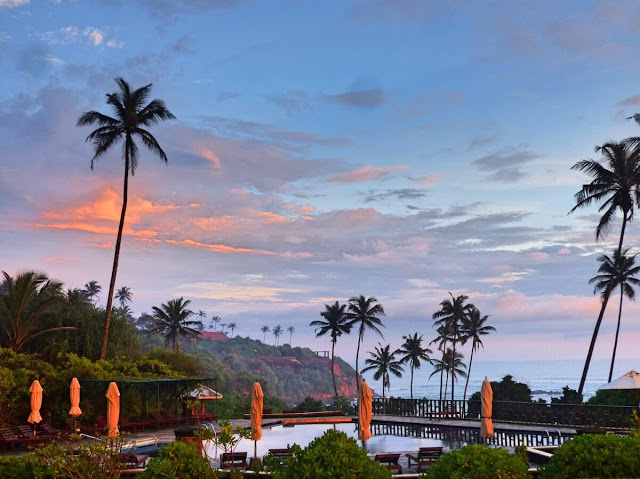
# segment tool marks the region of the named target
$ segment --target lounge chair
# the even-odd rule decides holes
[[[122,464],[124,469],[141,469],[145,467],[146,462],[150,457],[147,455],[137,455],[133,453],[119,453],[117,460],[119,464]]]
[[[393,471],[398,474],[402,474],[403,470],[401,465],[399,463],[400,453],[383,453],[381,454],[375,454],[374,460],[379,462],[383,465],[388,469]]]
[[[414,461],[417,465],[417,471],[421,473],[422,467],[427,467],[432,465],[436,463],[438,459],[443,453],[443,447],[421,447],[417,454],[410,453],[406,454],[408,461],[408,466],[411,467]]]
[[[236,452],[232,453],[222,453],[220,457],[220,464],[221,468],[226,469],[236,469],[240,468],[245,469],[248,467],[247,458],[247,452]]]
[[[22,434],[18,435],[12,429],[8,428],[0,428],[0,445],[7,445],[11,447],[16,445],[28,443],[32,441],[32,437],[26,437]]]
[[[289,457],[291,457],[292,454],[289,448],[274,448],[269,450],[268,454],[276,458],[281,459],[285,459]]]

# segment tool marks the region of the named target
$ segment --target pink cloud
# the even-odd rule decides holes
[[[220,168],[221,167],[221,163],[219,157],[211,149],[204,147],[200,150],[200,155],[209,160],[214,164],[216,168]]]
[[[166,240],[167,243],[176,245],[189,246],[207,249],[214,252],[221,253],[249,253],[265,255],[273,255],[277,254],[271,251],[251,249],[252,248],[237,248],[221,244],[207,244],[191,240],[192,239],[187,239],[183,240]]]
[[[535,261],[539,261],[546,260],[550,258],[549,254],[542,252],[533,252],[535,253],[530,253],[527,257]]]
[[[571,254],[571,250],[568,248],[563,248],[558,251],[558,254],[563,255],[567,255]]]
[[[420,177],[415,179],[415,181],[426,187],[430,187],[440,182],[441,180],[441,175],[437,173],[433,173],[426,176]]]
[[[407,169],[406,164],[393,167],[380,167],[364,166],[348,172],[335,174],[330,177],[329,180],[338,182],[349,183],[369,181],[386,177],[398,170]]]

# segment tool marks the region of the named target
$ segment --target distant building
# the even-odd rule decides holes
[[[200,331],[200,334],[199,339],[203,339],[213,341],[226,340],[230,339],[226,334],[216,331]]]

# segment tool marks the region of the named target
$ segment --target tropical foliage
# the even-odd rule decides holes
[[[403,336],[404,342],[397,351],[400,356],[400,362],[409,364],[411,373],[410,386],[410,397],[413,401],[413,393],[414,371],[416,369],[420,369],[423,361],[432,364],[432,361],[429,355],[432,354],[432,350],[422,347],[423,336],[418,336],[418,332],[411,335]]]
[[[471,354],[468,367],[463,398],[463,400],[466,400],[468,386],[472,365],[474,352],[481,346],[483,346],[481,337],[489,334],[495,330],[495,328],[486,324],[489,317],[488,315],[482,316],[479,310],[474,305],[467,314],[463,317],[461,326],[462,342],[464,344],[469,341],[471,341]]]
[[[155,321],[154,325],[148,332],[151,334],[163,334],[166,344],[172,344],[173,350],[177,351],[179,347],[178,338],[181,337],[195,338],[199,335],[199,331],[196,326],[203,324],[197,320],[188,320],[195,313],[187,307],[192,302],[181,297],[177,299],[171,300],[167,303],[163,304],[159,307],[153,307],[153,317]]]
[[[382,379],[382,397],[384,402],[385,394],[385,390],[390,389],[390,374],[400,378],[404,370],[402,365],[402,361],[396,358],[397,351],[390,351],[390,345],[383,346],[379,343],[373,352],[369,352],[371,357],[365,360],[366,367],[360,372],[373,371],[373,377],[375,381]]]
[[[364,295],[350,297],[347,316],[351,328],[357,327],[358,333],[358,339],[356,355],[356,384],[359,389],[360,385],[358,375],[360,374],[359,367],[359,356],[360,348],[366,330],[371,330],[377,332],[380,336],[384,338],[379,328],[384,326],[379,316],[386,315],[383,306],[379,304],[377,298],[373,297],[366,298]]]

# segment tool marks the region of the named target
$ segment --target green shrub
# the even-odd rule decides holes
[[[30,455],[25,455],[21,456],[12,456],[0,457],[0,477],[4,479],[44,479],[50,477],[49,475],[45,475],[45,468],[37,464]]]
[[[315,439],[303,450],[297,445],[290,447],[294,455],[285,461],[282,470],[274,470],[272,474],[273,479],[353,479],[357,478],[378,479],[387,479],[392,477],[391,472],[377,462],[372,461],[367,455],[366,451],[359,447],[355,439],[348,437],[345,433],[329,429],[324,435]]]
[[[428,471],[420,477],[428,479],[523,479],[528,477],[528,467],[520,457],[511,455],[503,449],[493,449],[480,445],[471,445],[458,450],[452,451],[441,456],[435,465],[429,467]]]
[[[143,474],[139,476],[142,479],[213,479],[216,477],[207,460],[198,453],[194,443],[186,443],[175,441],[161,449],[159,457],[150,460]]]
[[[576,478],[623,478],[640,477],[640,437],[635,436],[621,437],[613,435],[584,435],[573,438],[556,450],[551,460],[543,468],[542,477],[547,479]]]

